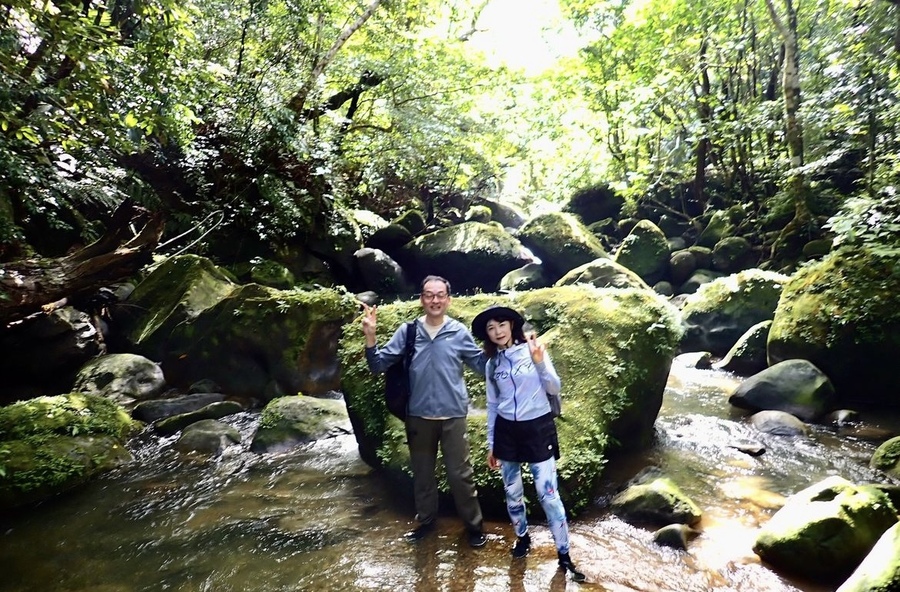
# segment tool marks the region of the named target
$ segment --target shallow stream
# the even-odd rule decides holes
[[[598,491],[597,504],[571,521],[572,557],[589,578],[586,584],[571,583],[556,568],[555,550],[548,530],[540,523],[532,530],[533,548],[526,560],[512,560],[508,551],[514,538],[505,519],[487,521],[488,544],[477,551],[466,546],[459,521],[450,513],[440,519],[437,535],[413,545],[401,540],[412,514],[407,493],[394,491],[359,458],[352,435],[326,440],[280,454],[256,455],[237,445],[213,460],[187,461],[170,448],[173,440],[147,437],[134,443],[136,462],[68,495],[0,521],[0,592],[108,592],[175,591],[243,592],[374,590],[432,592],[575,590],[705,592],[828,591],[840,585],[797,581],[761,565],[751,550],[755,529],[779,507],[783,497],[832,474],[860,483],[887,480],[866,465],[877,444],[819,427],[806,439],[767,437],[750,428],[743,414],[728,407],[727,396],[739,379],[720,371],[691,369],[676,360],[657,424],[658,442],[651,450],[624,461],[606,476],[610,483],[623,482],[648,465],[660,467],[704,510],[704,517],[686,553],[654,545],[651,531],[629,526],[603,509],[613,487]],[[766,453],[754,458],[729,446],[744,439],[765,443]],[[233,419],[248,443],[259,416],[247,413]],[[864,425],[900,433],[896,419],[883,416]]]

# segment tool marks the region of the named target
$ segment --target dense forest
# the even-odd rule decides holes
[[[328,0],[249,0],[245,2],[146,0],[13,2],[4,3],[0,20],[0,262],[31,261],[31,266],[6,266],[4,286],[38,272],[40,259],[63,257],[113,231],[115,244],[144,245],[158,254],[196,253],[227,264],[263,257],[283,261],[307,257],[328,261],[348,210],[369,210],[389,218],[412,206],[421,209],[430,225],[451,208],[463,214],[476,200],[487,198],[532,212],[563,205],[574,196],[608,192],[624,199],[623,217],[676,220],[690,237],[714,211],[727,211],[763,266],[788,269],[802,259],[802,246],[822,237],[837,244],[867,243],[888,257],[897,254],[900,205],[894,186],[900,150],[896,93],[900,45],[900,6],[887,0],[720,0],[702,3],[686,0],[560,0],[561,16],[582,47],[539,73],[498,65],[471,40],[487,34],[480,18],[490,0]],[[95,279],[67,285],[73,291],[92,289],[116,277],[99,272]],[[144,215],[142,225],[112,214],[123,202]],[[29,302],[30,308],[65,294],[53,293]]]

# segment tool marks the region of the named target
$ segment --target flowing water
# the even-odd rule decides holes
[[[410,525],[409,492],[396,491],[359,459],[352,435],[328,439],[281,454],[256,455],[237,445],[213,459],[188,459],[171,450],[172,438],[161,440],[149,437],[134,443],[136,462],[63,497],[0,520],[0,592],[273,591],[550,591],[575,590],[705,592],[709,591],[770,592],[834,590],[839,583],[810,583],[777,574],[759,562],[751,550],[755,530],[779,507],[784,497],[827,476],[837,474],[857,483],[887,480],[866,466],[876,444],[818,428],[807,438],[775,438],[756,433],[726,399],[739,380],[723,372],[691,369],[676,360],[657,425],[658,442],[651,450],[622,461],[606,478],[611,485],[598,491],[597,504],[571,521],[572,556],[588,577],[587,584],[571,583],[556,568],[555,550],[548,529],[538,523],[532,530],[533,550],[525,560],[512,560],[507,552],[515,537],[503,517],[487,521],[488,544],[477,551],[466,546],[460,523],[450,511],[439,520],[437,534],[415,545],[400,539]],[[662,468],[705,512],[687,552],[654,545],[651,531],[627,525],[604,510],[615,483],[622,483],[648,465]],[[751,457],[730,446],[747,439],[762,442],[768,450],[760,457]],[[258,417],[247,412],[232,419],[248,443]],[[881,417],[867,424],[897,433],[898,422]]]

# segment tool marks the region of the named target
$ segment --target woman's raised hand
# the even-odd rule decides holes
[[[367,346],[371,347],[375,345],[377,318],[377,306],[369,307],[366,303],[362,303],[363,308],[362,329],[364,334],[367,339]]]
[[[544,358],[545,348],[544,344],[538,342],[537,339],[536,333],[530,332],[525,336],[533,362],[537,364],[543,362]]]

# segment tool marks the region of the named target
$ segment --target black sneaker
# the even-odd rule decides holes
[[[559,568],[565,571],[571,572],[573,582],[584,582],[586,579],[585,575],[577,570],[575,565],[571,559],[568,553],[558,553],[559,564]]]
[[[485,534],[481,531],[468,531],[468,544],[473,548],[479,548],[485,545],[487,540]]]
[[[528,553],[530,549],[530,536],[527,532],[524,536],[518,537],[514,546],[511,551],[512,558],[524,558]]]
[[[432,522],[423,523],[414,529],[406,533],[403,537],[407,542],[416,542],[424,538],[435,530],[435,521],[430,521]]]

